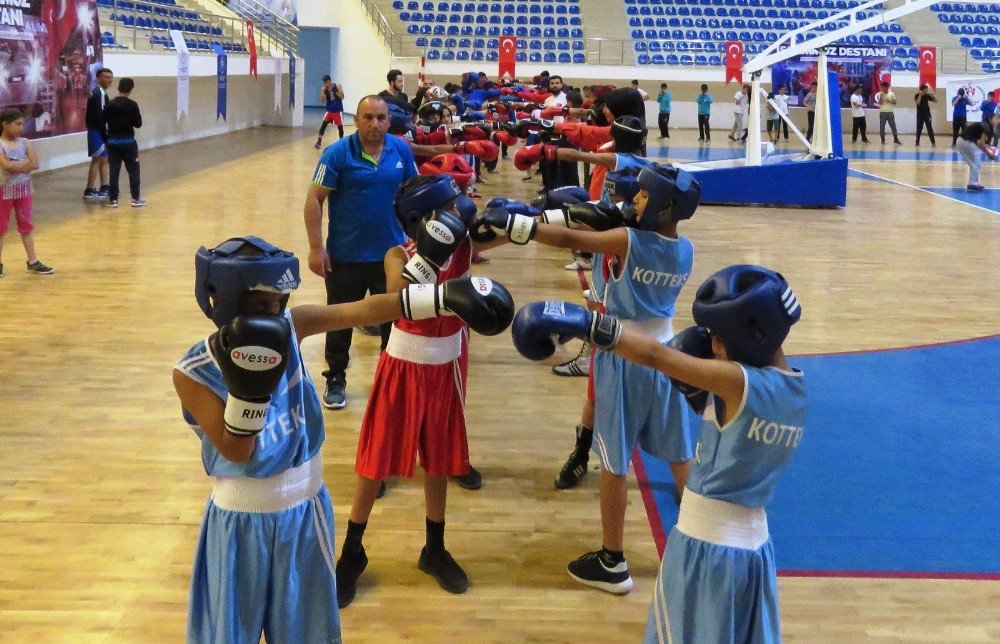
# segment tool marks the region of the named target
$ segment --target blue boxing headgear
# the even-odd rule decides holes
[[[201,247],[195,255],[196,273],[195,294],[197,302],[205,314],[220,328],[228,323],[239,314],[243,296],[249,291],[258,290],[289,295],[300,284],[299,261],[291,252],[282,250],[257,237],[249,236],[230,239],[212,249]]]
[[[627,202],[631,202],[639,189],[638,178],[641,168],[631,167],[627,167],[618,171],[607,173],[604,182],[604,191],[613,198],[619,198]]]
[[[422,220],[436,210],[445,208],[458,197],[463,194],[454,179],[448,174],[419,175],[404,182],[398,188],[393,201],[393,210],[405,234],[413,239]]]
[[[733,265],[715,273],[698,288],[693,306],[693,314],[696,324],[706,327],[723,343],[729,359],[755,367],[761,367],[769,364],[786,337],[792,325],[800,319],[801,308],[791,288],[781,274],[757,265]]]
[[[388,114],[390,121],[388,132],[393,134],[397,134],[406,130],[412,123],[412,115],[406,110],[397,104],[389,102],[387,102]]]
[[[675,222],[688,219],[693,215],[700,201],[701,183],[689,172],[658,163],[650,163],[640,172],[637,180],[639,188],[647,191],[648,197],[641,220],[636,221],[637,214],[634,209],[628,215],[627,225],[649,231],[654,231],[659,228],[661,214],[669,208],[670,221]]]

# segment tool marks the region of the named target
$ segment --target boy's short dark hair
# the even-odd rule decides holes
[[[630,84],[637,85],[639,84],[639,81],[637,79],[633,79]]]
[[[708,89],[708,85],[706,84],[702,84],[700,87],[701,90],[706,90]]]
[[[328,75],[324,75],[322,78],[323,81],[330,81],[331,79],[332,78]]]
[[[928,88],[928,84],[924,83],[919,86],[919,90],[924,90]]]
[[[118,91],[121,93],[129,93],[133,90],[135,86],[135,82],[132,78],[128,77],[124,77],[120,79],[118,86]]]
[[[103,68],[99,68],[96,72],[95,77],[99,77],[104,73],[109,73],[113,75],[113,71],[108,68],[102,67]]]
[[[567,102],[570,107],[578,108],[582,106],[583,102],[583,97],[579,90],[573,89],[566,93],[566,98]]]
[[[391,69],[387,74],[387,80],[389,84],[393,83],[399,76],[403,75],[403,72],[397,69]]]
[[[21,118],[24,118],[24,113],[20,108],[14,107],[7,107],[0,111],[0,123],[11,123]]]
[[[889,87],[889,83],[885,81],[883,81],[882,80],[881,85],[883,88],[887,88]]]
[[[663,82],[665,83],[661,83],[660,88],[663,89],[667,89],[668,86],[667,83]]]

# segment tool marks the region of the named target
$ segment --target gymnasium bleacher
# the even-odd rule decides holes
[[[419,48],[425,49],[428,60],[461,61],[497,61],[498,38],[504,34],[519,38],[518,62],[577,64],[586,63],[584,33],[578,0],[556,0],[550,3],[539,0],[523,0],[519,2],[439,2],[411,0],[394,0],[392,6]]]
[[[941,23],[946,24],[950,34],[957,36],[962,47],[968,49],[970,57],[980,65],[984,73],[1000,72],[1000,4],[939,3],[931,6],[931,10],[937,13],[938,19]]]
[[[637,65],[719,66],[724,64],[725,41],[742,41],[747,58],[763,51],[785,33],[855,6],[860,3],[840,0],[683,0],[624,0]],[[895,71],[917,71],[918,51],[899,23],[892,23],[844,38],[844,44],[886,46],[892,49]],[[845,20],[836,23],[836,28],[848,25]]]
[[[213,45],[218,45],[229,53],[246,53],[241,34],[237,33],[227,36],[221,25],[212,23],[212,18],[206,17],[197,11],[177,4],[174,0],[97,0],[102,22],[105,29],[102,34],[102,46],[106,48],[126,49],[141,36],[141,42],[150,44],[150,49],[174,50],[174,46],[169,34],[170,30],[180,30],[190,51],[213,51]],[[120,32],[114,23],[124,28]],[[113,32],[119,32],[117,40]]]

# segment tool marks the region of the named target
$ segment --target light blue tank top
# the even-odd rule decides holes
[[[724,428],[719,426],[712,396],[704,414],[694,460],[687,486],[692,491],[705,497],[727,501],[749,507],[763,507],[770,502],[778,477],[790,460],[801,439],[807,414],[808,402],[804,375],[800,370],[784,371],[773,367],[755,368],[740,364],[746,378],[745,399],[739,411]]]
[[[622,319],[642,320],[672,318],[677,297],[690,276],[693,262],[693,245],[685,236],[673,239],[648,231],[629,229],[629,248],[618,278],[610,271],[606,272],[603,254],[595,254],[592,278],[595,292],[599,297],[603,286],[603,302],[608,313]]]
[[[264,430],[256,438],[257,444],[252,456],[246,463],[238,464],[226,460],[206,437],[194,418],[186,409],[182,409],[184,418],[202,441],[202,459],[206,473],[211,476],[245,476],[257,478],[271,477],[306,462],[317,453],[325,438],[324,422],[316,389],[303,363],[298,341],[292,324],[292,341],[287,362],[287,369],[273,395],[267,412]],[[217,362],[209,347],[208,338],[193,346],[174,367],[194,380],[208,387],[225,402],[228,391]],[[284,314],[291,324],[291,312],[286,310]]]

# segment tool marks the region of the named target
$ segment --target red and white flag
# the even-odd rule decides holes
[[[248,46],[250,58],[250,74],[256,79],[258,75],[257,68],[257,51],[255,39],[254,25],[253,20],[247,19],[246,22],[248,38]]]
[[[729,83],[732,79],[741,84],[742,80],[742,71],[744,51],[744,44],[740,41],[726,41],[726,55],[725,60],[726,70],[725,83]]]
[[[928,84],[933,90],[937,90],[936,83],[936,74],[937,66],[936,47],[932,46],[923,46],[919,48],[919,84]]]
[[[498,64],[498,77],[503,78],[505,75],[510,78],[515,78],[515,71],[517,44],[517,38],[513,36],[503,36],[499,39]]]

